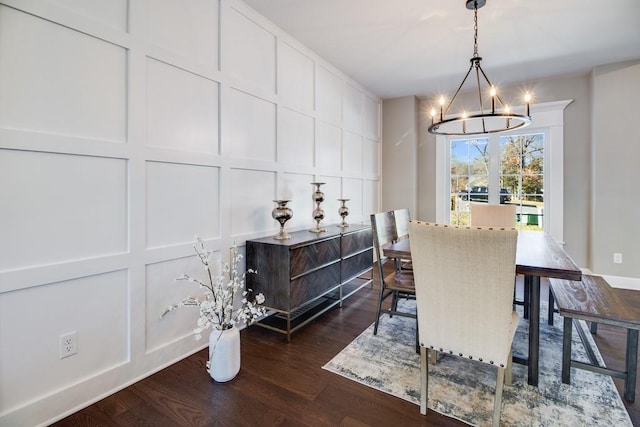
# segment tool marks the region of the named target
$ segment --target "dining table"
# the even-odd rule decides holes
[[[528,348],[528,358],[514,357],[513,361],[517,363],[526,364],[528,368],[528,384],[538,387],[539,365],[540,297],[540,281],[541,277],[580,281],[582,277],[581,271],[559,243],[547,232],[541,231],[518,230],[518,236],[516,258],[516,274],[523,274],[526,293],[525,303],[528,304],[529,325]],[[406,259],[411,259],[410,238],[401,240],[383,248],[384,255],[391,258]],[[552,302],[551,300],[549,310],[553,310]]]

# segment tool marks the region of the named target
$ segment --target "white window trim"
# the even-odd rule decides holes
[[[535,104],[531,105],[532,122],[529,128],[520,129],[516,132],[505,132],[499,136],[524,133],[545,133],[544,164],[544,200],[545,206],[544,229],[559,243],[564,244],[563,231],[564,207],[564,174],[563,170],[564,158],[564,110],[573,100],[559,101]],[[451,137],[436,135],[436,221],[440,223],[449,223],[450,219],[449,205],[447,202],[450,196],[450,164],[449,141],[454,138],[458,139],[462,137]]]

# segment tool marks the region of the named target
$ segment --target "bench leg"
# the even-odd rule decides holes
[[[638,333],[638,330],[629,329],[627,332],[626,366],[626,376],[624,386],[624,398],[628,401],[633,402],[635,398],[635,393],[637,370]]]
[[[562,361],[562,383],[566,384],[570,384],[571,357],[572,337],[572,319],[568,317],[564,317],[563,332],[563,338]]]
[[[597,335],[598,324],[597,322],[591,321],[590,322],[590,332],[595,335],[596,333]]]
[[[550,289],[549,288],[548,299],[548,325],[553,325],[554,323],[554,309],[555,303],[553,295]]]

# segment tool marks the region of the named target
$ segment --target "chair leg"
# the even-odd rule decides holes
[[[421,347],[421,386],[420,409],[420,413],[425,416],[427,412],[428,400],[428,365],[427,361],[428,355],[431,351],[424,347]]]
[[[496,391],[494,403],[493,423],[493,427],[499,427],[500,423],[500,419],[502,402],[502,396],[504,381],[505,368],[498,367],[496,387]]]
[[[553,295],[551,291],[551,288],[549,288],[548,299],[548,324],[553,326],[554,322],[554,313],[555,301]]]
[[[390,307],[392,312],[393,312],[397,311],[398,297],[398,293],[397,291],[393,291],[392,298],[391,306]],[[393,317],[393,313],[389,313],[389,318]]]
[[[381,279],[379,296],[376,314],[376,316],[373,335],[377,335],[377,332],[379,324],[381,312],[381,309],[383,301],[385,288],[384,289],[384,284]]]
[[[510,351],[507,361],[507,365],[505,369],[505,381],[504,381],[507,386],[511,386],[512,384],[512,351]]]

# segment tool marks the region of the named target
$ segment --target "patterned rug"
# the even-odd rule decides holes
[[[501,425],[514,426],[632,426],[631,420],[610,376],[572,368],[571,385],[562,384],[561,376],[562,319],[556,313],[555,326],[540,322],[540,363],[539,388],[527,385],[527,370],[525,365],[513,364],[513,385],[504,387]],[[373,336],[373,324],[322,368],[352,380],[419,405],[420,391],[420,356],[415,351],[415,320],[398,316],[391,317],[384,315],[381,320],[377,335]],[[429,409],[473,425],[491,425],[496,377],[496,368],[483,363],[446,355],[429,367]],[[527,353],[528,321],[521,320],[514,342],[513,355],[524,357]],[[573,358],[587,361],[584,348],[574,330]],[[546,319],[546,307],[542,306],[541,318]],[[592,340],[586,324],[582,323],[588,338]],[[598,358],[603,363],[596,346],[592,343]],[[412,305],[415,310],[415,302],[403,302]]]

